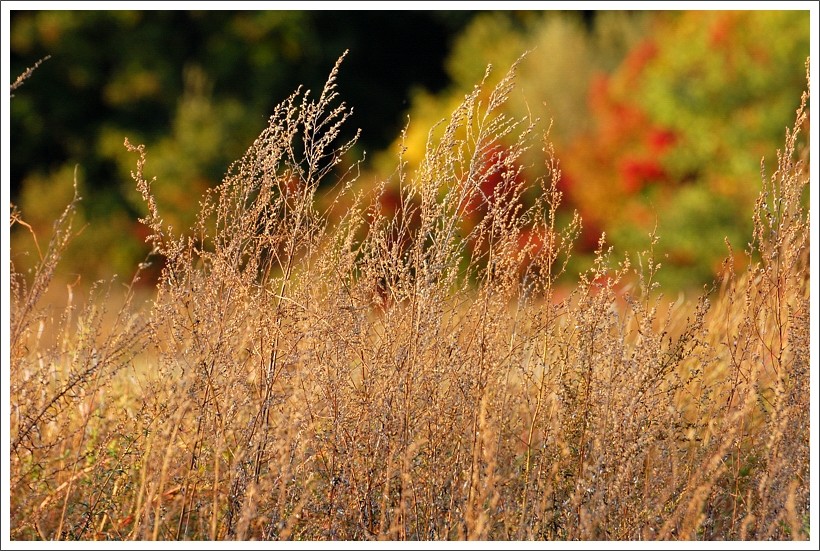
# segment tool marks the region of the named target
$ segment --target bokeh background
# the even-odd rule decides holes
[[[75,166],[82,198],[79,223],[85,227],[62,262],[63,275],[81,274],[85,283],[117,273],[128,278],[148,251],[139,217],[146,212],[129,174],[137,159],[123,148],[124,137],[148,147],[147,174],[158,178],[154,188],[166,221],[181,229],[192,224],[202,192],[220,182],[230,163],[240,157],[264,127],[273,107],[300,85],[319,91],[336,59],[347,49],[337,91],[354,110],[353,123],[363,135],[350,160],[364,158],[364,172],[357,185],[372,186],[395,171],[401,130],[407,125],[405,158],[411,167],[420,160],[429,128],[450,113],[493,64],[490,82],[499,80],[514,61],[529,50],[518,71],[518,89],[504,109],[520,118],[530,113],[552,123],[551,135],[562,169],[563,217],[577,209],[585,224],[570,272],[582,270],[603,231],[618,252],[646,249],[654,226],[661,239],[655,250],[664,256],[661,283],[668,289],[698,288],[711,281],[726,253],[725,236],[739,255],[750,237],[752,204],[760,188],[762,156],[771,167],[804,89],[810,38],[809,11],[688,11],[684,12],[448,11],[12,11],[10,21],[11,81],[42,57],[51,55],[15,93],[11,103],[11,199],[44,243],[53,222],[70,199]],[[11,229],[12,260],[19,271],[29,270],[36,260],[30,233],[18,225]],[[543,154],[537,143],[527,158],[526,177],[543,174]]]

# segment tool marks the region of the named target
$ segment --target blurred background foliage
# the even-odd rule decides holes
[[[661,282],[678,290],[708,283],[725,255],[724,236],[741,252],[750,236],[752,203],[760,187],[760,160],[764,155],[772,166],[805,84],[805,61],[809,51],[809,11],[576,12],[460,11],[369,12],[283,11],[251,12],[16,11],[11,13],[11,80],[46,55],[52,55],[16,93],[11,103],[11,197],[40,236],[48,235],[51,223],[69,200],[74,169],[78,165],[82,222],[88,224],[64,262],[65,273],[82,273],[86,281],[116,273],[127,278],[147,252],[144,229],[136,220],[145,210],[129,176],[137,160],[123,148],[124,137],[148,147],[148,174],[157,176],[155,190],[167,222],[182,230],[191,224],[202,192],[220,181],[230,163],[240,157],[263,128],[273,107],[301,84],[318,91],[339,54],[350,49],[339,78],[340,97],[355,109],[353,123],[364,131],[353,157],[366,157],[360,186],[369,186],[395,172],[401,129],[407,124],[405,159],[412,168],[421,159],[429,128],[448,115],[483,76],[488,62],[495,66],[489,82],[496,82],[524,51],[529,51],[518,71],[518,89],[505,109],[514,117],[535,116],[552,123],[551,135],[561,164],[565,214],[578,209],[585,224],[573,270],[582,270],[603,231],[618,251],[640,251],[649,245],[648,233],[657,225],[661,241],[657,250],[667,254]],[[22,270],[33,265],[29,234],[18,226],[12,233],[13,263]],[[537,143],[525,160],[529,177],[543,173],[544,156]]]

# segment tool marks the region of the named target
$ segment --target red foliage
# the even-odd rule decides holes
[[[656,127],[649,130],[647,140],[650,150],[656,154],[662,153],[677,142],[677,136],[673,131],[657,127]]]
[[[515,162],[508,166],[506,160],[509,153],[508,149],[503,145],[496,143],[489,148],[489,152],[485,156],[480,173],[475,177],[479,180],[478,189],[479,193],[475,193],[471,196],[466,208],[467,217],[476,224],[481,219],[488,213],[488,201],[493,202],[511,201],[513,192],[516,186],[520,184],[522,179],[521,174],[517,174],[511,177],[504,174],[508,170],[516,171]]]
[[[564,199],[564,206],[572,206],[574,205],[571,191],[577,182],[571,174],[564,170],[562,170],[559,178],[556,184],[558,191],[561,192]]]
[[[646,66],[658,53],[658,48],[653,39],[646,39],[632,49],[623,62],[621,69],[627,83],[631,83],[638,79]]]
[[[709,40],[710,46],[716,49],[723,49],[727,47],[735,26],[737,18],[733,12],[722,12],[712,24],[709,30]]]
[[[562,151],[562,178],[559,186],[570,206],[578,210],[585,224],[578,247],[588,252],[596,249],[602,230],[612,230],[616,225],[637,223],[631,217],[636,209],[627,208],[630,196],[641,192],[649,186],[666,183],[670,179],[663,163],[663,155],[678,142],[678,137],[673,131],[652,123],[633,92],[637,89],[647,64],[657,55],[658,49],[654,42],[647,40],[638,45],[627,57],[620,68],[611,75],[598,75],[592,79],[587,100],[595,121],[594,129],[580,135]]]
[[[165,266],[165,258],[160,255],[152,255],[143,266],[140,276],[136,283],[137,287],[144,288],[148,288],[155,287],[157,283],[161,279],[163,267]],[[133,221],[130,225],[130,229],[129,233],[140,243],[147,243],[151,232],[150,228],[138,221]]]
[[[598,75],[592,79],[588,98],[588,102],[597,122],[596,140],[601,141],[603,146],[613,147],[623,143],[625,139],[641,131],[647,124],[646,117],[641,109],[619,98],[613,90],[613,83],[611,77],[604,75]]]
[[[402,200],[399,191],[391,187],[389,187],[384,189],[383,193],[378,197],[379,206],[379,210],[386,215],[392,215],[399,211]]]
[[[629,194],[633,194],[639,192],[649,184],[666,180],[667,175],[665,171],[655,159],[637,158],[626,157],[621,160],[620,165],[620,169],[622,189]]]
[[[142,223],[134,220],[131,224],[131,234],[136,238],[138,242],[142,243],[146,243],[149,237],[152,233],[149,227]]]
[[[579,249],[586,252],[597,250],[603,230],[600,224],[595,217],[589,216],[583,219],[583,224],[578,244]],[[580,215],[583,217],[583,211]]]

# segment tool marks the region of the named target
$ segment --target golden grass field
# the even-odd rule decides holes
[[[357,166],[342,170],[348,110],[335,93],[336,66],[320,95],[299,91],[279,105],[266,128],[217,188],[198,202],[198,223],[185,235],[165,225],[149,180],[150,152],[126,141],[136,161],[133,178],[145,201],[154,261],[163,264],[161,282],[147,299],[120,282],[97,284],[88,294],[57,283],[54,274],[74,231],[71,202],[47,243],[41,235],[40,268],[32,274],[12,271],[10,337],[10,534],[14,540],[274,540],[730,540],[807,539],[809,535],[809,291],[808,146],[798,139],[808,130],[807,92],[781,152],[772,152],[774,175],[763,180],[747,251],[729,251],[719,279],[699,297],[665,297],[654,280],[663,263],[663,239],[651,234],[642,253],[613,251],[602,237],[593,267],[576,277],[564,272],[582,220],[558,227],[560,165],[541,122],[509,119],[498,110],[515,86],[514,69],[492,90],[481,84],[434,133],[420,168],[409,174],[399,158],[394,177],[403,197],[396,213],[381,209],[380,189],[355,186]],[[530,147],[545,149],[544,180],[522,181],[516,160]],[[489,197],[479,184],[491,174],[502,182]],[[534,189],[541,200],[527,209],[518,198]],[[469,231],[460,220],[477,209],[483,216]],[[25,214],[12,210],[12,223],[24,224]]]

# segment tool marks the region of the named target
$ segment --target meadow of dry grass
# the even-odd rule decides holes
[[[653,281],[661,267],[663,240],[648,235],[646,251],[629,255],[609,249],[603,237],[595,263],[569,290],[559,285],[582,220],[557,227],[560,168],[540,121],[507,119],[498,109],[514,88],[514,68],[494,90],[479,84],[447,122],[431,131],[423,165],[409,174],[399,158],[394,177],[403,191],[397,213],[381,208],[379,184],[368,192],[353,192],[359,168],[340,165],[355,136],[344,124],[350,113],[334,89],[338,64],[320,94],[299,90],[277,107],[266,128],[217,188],[198,203],[198,223],[185,234],[164,225],[149,179],[150,153],[125,141],[135,156],[134,180],[146,203],[154,262],[163,262],[162,280],[146,305],[129,291],[122,302],[109,298],[113,283],[101,283],[82,301],[66,287],[63,310],[43,305],[61,255],[71,243],[73,202],[58,221],[35,275],[12,272],[10,338],[11,539],[107,539],[480,540],[806,539],[809,535],[809,224],[803,198],[809,186],[807,149],[796,138],[807,126],[806,92],[772,177],[764,176],[744,265],[726,261],[721,278],[696,301],[666,299]],[[522,181],[518,159],[530,147],[542,147],[546,161],[543,181]],[[526,210],[520,196],[535,189],[542,200]],[[489,196],[482,191],[482,179],[494,176],[501,182]],[[461,220],[477,211],[481,222],[467,230]],[[319,187],[330,192],[337,200],[317,201]],[[12,212],[12,223],[23,223],[25,213]]]

